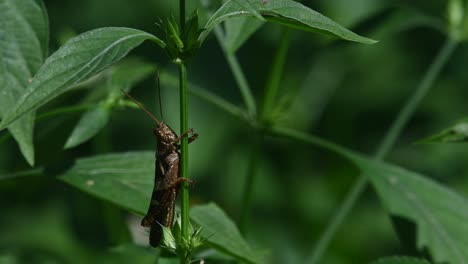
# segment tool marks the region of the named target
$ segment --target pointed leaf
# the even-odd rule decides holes
[[[78,123],[73,130],[64,147],[66,149],[74,147],[79,145],[85,142],[96,135],[107,123],[109,119],[110,115],[109,111],[104,105],[100,105],[86,112],[81,118]]]
[[[190,216],[193,221],[203,227],[202,231],[202,236],[215,248],[224,253],[249,263],[261,263],[261,255],[253,250],[244,239],[232,220],[214,203],[211,203],[206,205],[194,206],[190,211]]]
[[[372,264],[430,264],[427,260],[419,259],[411,257],[408,257],[397,256],[393,257],[390,257],[382,258],[371,263]]]
[[[427,139],[422,140],[421,144],[422,143],[427,143],[448,142],[464,142],[468,141],[468,119],[466,119],[459,122],[453,126]]]
[[[359,167],[361,171],[372,183],[381,199],[391,213],[414,221],[417,225],[417,246],[421,249],[427,247],[436,263],[468,264],[468,217],[468,200],[450,189],[418,173],[403,169],[397,166],[371,159],[321,139],[289,129],[276,127],[274,131],[275,133],[329,149],[349,159]]]
[[[427,247],[436,262],[444,262],[460,264],[468,264],[468,219],[468,200],[444,186],[420,174],[395,166],[375,161],[371,161],[360,158],[352,158],[371,181],[383,202],[391,213],[410,219],[417,224],[417,244],[420,249]]]
[[[268,21],[278,23],[290,27],[306,31],[310,31],[324,33],[338,37],[346,40],[359,42],[369,44],[375,43],[376,41],[358,35],[348,30],[327,17],[297,2],[290,0],[230,0],[220,7],[217,11],[209,20],[205,26],[205,29],[200,36],[201,43],[213,28],[218,24],[230,18],[246,16],[254,17],[255,13],[251,11],[252,7]],[[244,7],[248,2],[249,8]],[[246,3],[244,5],[239,3]]]
[[[121,153],[101,155],[86,158],[78,159],[73,167],[59,178],[72,185],[101,199],[106,200],[141,215],[145,213],[149,205],[151,195],[153,187],[154,173],[154,153],[150,152],[130,152],[126,153]]]
[[[25,90],[33,76],[36,73],[43,61],[48,48],[48,20],[46,12],[41,1],[29,0],[4,0],[0,2],[0,49],[2,52],[0,66],[0,117],[5,118],[8,111],[14,107]],[[33,132],[35,112],[30,112],[14,124],[8,126],[9,131],[17,142],[23,155],[31,166],[34,164]]]
[[[36,109],[54,98],[65,91],[68,87],[89,79],[107,67],[121,59],[134,48],[141,44],[145,40],[151,40],[163,47],[166,45],[163,42],[151,34],[136,29],[113,27],[107,27],[86,32],[70,40],[56,52],[49,57],[33,79],[25,94],[19,100],[16,106],[5,115],[0,125],[0,130],[26,113]]]

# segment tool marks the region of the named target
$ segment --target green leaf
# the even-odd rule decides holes
[[[127,153],[120,153],[101,155],[86,158],[78,159],[73,167],[60,177],[60,179],[92,195],[120,206],[138,214],[142,215],[147,212],[154,183],[154,168],[155,160],[153,152],[129,152]]]
[[[220,7],[217,11],[209,20],[205,26],[205,29],[200,36],[200,43],[204,40],[210,31],[218,24],[230,18],[235,17],[249,16],[251,17],[256,15],[251,10],[252,7],[268,21],[282,24],[289,27],[307,31],[323,33],[335,36],[346,40],[359,42],[369,44],[375,43],[376,41],[358,35],[348,30],[332,20],[313,10],[297,2],[289,0],[230,0]],[[249,3],[249,8],[246,8],[240,2]]]
[[[466,119],[461,121],[449,128],[444,130],[441,132],[435,135],[421,141],[421,143],[425,143],[448,142],[464,142],[468,141],[468,119]]]
[[[43,168],[36,168],[32,169],[23,171],[19,171],[11,173],[5,174],[0,174],[0,181],[3,180],[12,180],[20,178],[25,177],[35,176],[42,175],[44,170]]]
[[[400,216],[410,219],[417,224],[417,244],[420,249],[427,247],[436,262],[444,262],[462,264],[468,264],[468,233],[468,200],[444,186],[420,174],[406,170],[402,168],[380,162],[356,157],[352,159],[361,169],[366,176],[370,179],[383,202],[391,213]]]
[[[260,254],[252,249],[244,239],[232,220],[214,203],[210,203],[206,205],[194,206],[190,211],[190,216],[193,221],[203,227],[202,231],[202,236],[207,239],[208,243],[213,247],[222,252],[248,263],[260,263],[262,262]]]
[[[459,264],[468,264],[468,217],[468,200],[450,189],[418,173],[401,168],[397,166],[371,159],[321,139],[289,129],[277,127],[273,129],[274,133],[331,150],[347,158],[359,167],[361,171],[372,183],[384,204],[391,213],[414,221],[417,225],[417,246],[421,249],[427,247],[435,262]]]
[[[236,17],[225,21],[226,34],[225,41],[226,47],[228,52],[234,53],[246,42],[248,38],[258,30],[264,23],[263,21],[250,17]]]
[[[256,7],[256,6],[253,5],[251,1],[245,0],[232,0],[235,2],[244,9],[251,13],[254,17],[262,21],[266,20],[262,17],[262,16],[258,11]]]
[[[48,48],[48,20],[46,12],[41,1],[27,0],[4,0],[0,2],[0,48],[1,52],[0,73],[0,116],[6,118],[7,112],[15,106],[32,78],[43,62]],[[34,157],[33,134],[35,112],[30,112],[15,123],[8,126],[10,132],[18,144],[23,155],[30,165],[34,165]]]
[[[49,57],[33,79],[25,94],[18,100],[17,105],[6,114],[0,125],[0,129],[2,129],[26,113],[36,109],[67,90],[68,87],[89,79],[107,67],[121,59],[134,48],[139,45],[145,40],[152,40],[163,48],[165,45],[161,40],[150,34],[136,29],[113,27],[107,27],[86,32],[70,40],[56,52]]]
[[[410,257],[395,256],[393,257],[388,257],[382,258],[371,263],[372,264],[430,264],[428,261],[421,259]]]
[[[90,139],[98,133],[108,122],[110,115],[109,109],[107,109],[104,105],[100,105],[86,112],[81,118],[78,123],[73,130],[66,143],[64,147],[66,149],[74,147],[79,145],[85,142]]]

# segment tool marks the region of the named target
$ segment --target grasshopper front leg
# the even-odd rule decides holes
[[[196,180],[180,177],[171,182],[165,183],[160,186],[156,187],[155,188],[156,191],[162,191],[171,189],[179,187],[181,183],[186,182],[190,184],[191,185],[195,184]]]
[[[176,143],[180,142],[181,139],[185,137],[188,137],[188,142],[190,143],[197,139],[198,138],[198,134],[194,132],[193,128],[190,128],[189,130],[183,133],[178,137],[174,140],[174,143]],[[192,135],[189,138],[189,136],[191,133]]]

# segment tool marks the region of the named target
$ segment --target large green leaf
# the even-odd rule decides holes
[[[391,213],[414,221],[417,225],[417,244],[420,249],[427,247],[436,262],[456,264],[468,264],[468,217],[468,200],[450,189],[418,173],[407,170],[400,167],[368,158],[321,139],[299,132],[290,129],[277,127],[272,131],[277,134],[326,148],[346,157],[358,166],[363,174],[371,181],[381,199]]]
[[[392,214],[408,218],[417,224],[418,248],[428,247],[436,262],[446,262],[456,264],[468,264],[468,215],[468,200],[436,182],[422,175],[396,166],[361,158],[352,158],[373,184],[382,200]]]
[[[411,257],[406,257],[396,256],[394,257],[390,257],[382,258],[371,263],[372,264],[430,264],[428,261]]]
[[[262,263],[261,254],[253,250],[243,238],[233,221],[214,203],[210,203],[210,204],[198,206],[194,206],[190,211],[190,216],[193,221],[203,227],[202,234],[213,247],[222,252],[249,263]]]
[[[145,40],[151,40],[163,47],[166,45],[158,38],[148,33],[135,29],[115,27],[107,27],[86,32],[70,40],[56,52],[50,56],[42,67],[41,67],[23,96],[18,100],[17,105],[6,114],[0,125],[0,130],[26,113],[35,109],[46,103],[65,91],[68,87],[86,80],[90,78],[112,64],[126,56],[128,52],[140,44]]]
[[[100,155],[87,158],[78,159],[73,167],[59,178],[76,187],[97,197],[108,201],[141,215],[145,213],[149,204],[153,186],[155,157],[153,152],[130,152],[124,153]]]
[[[81,118],[73,130],[64,147],[66,149],[74,147],[85,142],[97,134],[107,123],[109,119],[110,115],[109,109],[103,105],[99,105],[94,108],[86,112]]]
[[[205,26],[205,29],[200,36],[200,41],[203,41],[211,30],[218,24],[232,17],[255,16],[251,9],[253,8],[259,13],[268,21],[278,23],[290,27],[306,31],[310,31],[324,33],[338,37],[346,40],[359,42],[369,44],[375,43],[375,41],[358,35],[348,30],[329,18],[297,2],[290,0],[230,0],[220,7],[216,12],[209,20]]]
[[[4,118],[7,116],[7,112],[15,106],[34,75],[44,61],[48,47],[48,18],[42,2],[33,0],[0,0],[0,57],[2,58],[0,64],[0,115]],[[30,112],[15,123],[8,126],[9,131],[17,142],[23,155],[31,166],[34,162],[33,132],[35,112]]]

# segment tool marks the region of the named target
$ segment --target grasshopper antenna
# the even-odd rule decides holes
[[[159,107],[161,118],[164,122],[164,118],[162,108],[161,90],[160,81],[160,77],[159,72],[156,72],[157,85],[158,95],[159,103]]]
[[[149,116],[159,125],[161,122],[150,113],[142,104],[135,99],[129,94],[123,90],[121,90],[124,95],[125,95],[136,104],[138,105],[141,110],[142,110]]]

